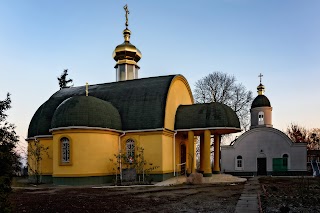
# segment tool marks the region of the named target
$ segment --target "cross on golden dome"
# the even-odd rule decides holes
[[[127,4],[123,7],[126,13],[125,15],[126,19],[125,25],[127,29],[128,26],[128,14],[130,14],[130,12],[129,12]]]
[[[257,88],[258,95],[263,95],[264,93],[265,88],[263,84],[261,83],[263,75],[261,73],[257,76],[260,78],[260,83],[258,87]]]
[[[263,76],[260,72],[260,75],[258,76],[260,79],[260,83],[261,85],[261,81]]]

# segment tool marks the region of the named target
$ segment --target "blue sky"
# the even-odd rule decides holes
[[[260,72],[264,74],[263,83],[266,87],[266,95],[270,100],[273,107],[273,126],[283,131],[292,121],[308,128],[319,128],[320,90],[319,84],[320,72],[320,0],[285,0],[255,1],[251,0],[197,1],[151,1],[143,0],[135,1],[109,0],[58,0],[52,1],[30,0],[0,0],[0,70],[1,81],[0,100],[4,99],[7,92],[12,94],[12,108],[9,112],[9,121],[16,124],[18,133],[22,139],[26,137],[29,123],[37,108],[59,89],[57,79],[64,69],[69,69],[69,75],[74,81],[75,86],[84,85],[86,81],[92,84],[115,81],[114,61],[111,55],[115,47],[123,41],[122,33],[125,21],[123,6],[127,3],[130,11],[128,28],[132,31],[131,42],[141,50],[143,56],[140,62],[140,77],[147,77],[174,74],[181,74],[186,77],[192,89],[196,81],[214,71],[219,71],[231,74],[256,95],[256,88],[259,82],[258,76]]]

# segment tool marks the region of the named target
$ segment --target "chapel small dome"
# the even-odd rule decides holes
[[[254,100],[252,103],[251,108],[252,110],[252,108],[261,107],[271,107],[271,105],[269,99],[264,95],[265,87],[261,82],[261,78],[260,80],[260,84],[257,87],[257,91],[258,95]],[[262,77],[261,73],[259,77]]]
[[[252,110],[252,108],[261,107],[271,107],[271,105],[269,99],[264,95],[258,95],[254,100],[252,103],[251,108]]]
[[[120,114],[116,108],[109,102],[90,96],[74,96],[67,99],[60,104],[56,109],[53,116],[51,124],[51,128],[68,127],[74,126],[89,127],[97,127],[114,129],[121,130],[122,127]]]

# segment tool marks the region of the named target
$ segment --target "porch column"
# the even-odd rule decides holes
[[[205,130],[204,133],[204,145],[203,150],[204,160],[203,164],[204,168],[204,172],[203,176],[205,177],[209,177],[212,176],[212,172],[210,164],[210,147],[211,135],[210,130]]]
[[[204,134],[201,134],[200,137],[200,171],[204,171]]]
[[[220,157],[220,135],[216,134],[214,136],[214,162],[213,173],[215,174],[219,174],[220,172],[220,167],[219,163]]]
[[[187,173],[190,174],[194,171],[194,156],[195,158],[194,151],[194,132],[192,131],[188,131],[188,154],[187,152],[189,164],[188,168]]]

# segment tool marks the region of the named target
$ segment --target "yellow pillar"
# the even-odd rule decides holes
[[[213,173],[215,174],[219,174],[220,172],[220,167],[219,163],[220,157],[220,135],[216,134],[214,136],[214,162]]]
[[[189,164],[188,168],[187,173],[190,174],[194,171],[194,156],[195,158],[194,151],[194,132],[192,131],[188,131],[188,158]]]
[[[204,143],[203,147],[204,163],[203,161],[204,171],[203,169],[204,173],[203,175],[204,177],[208,177],[212,176],[212,172],[210,162],[210,147],[211,135],[210,130],[205,130],[204,135]]]
[[[200,137],[200,169],[199,167],[200,171],[204,171],[204,134],[201,134]]]

